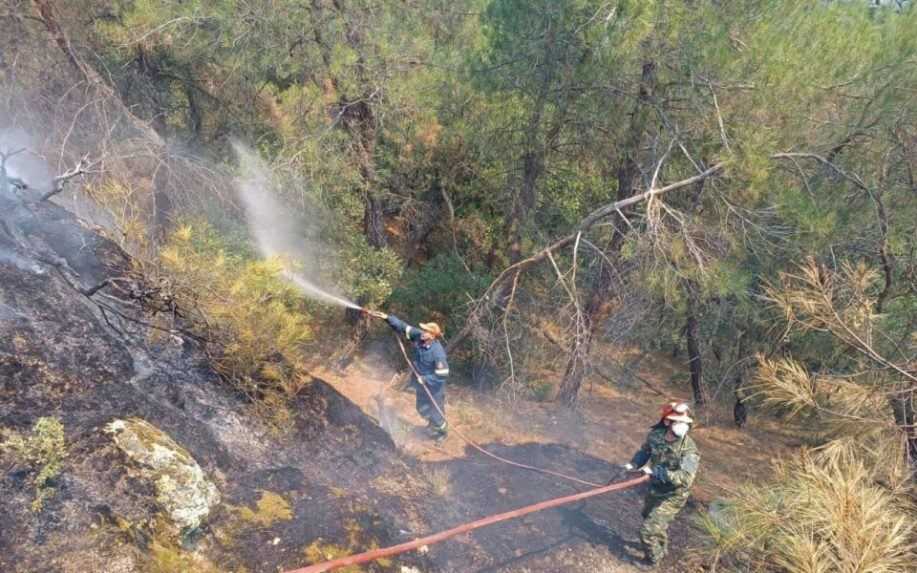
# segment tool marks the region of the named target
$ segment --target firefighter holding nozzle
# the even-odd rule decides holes
[[[443,334],[442,328],[436,322],[420,323],[416,326],[409,325],[398,318],[378,311],[367,310],[366,314],[386,321],[390,327],[412,344],[413,349],[411,385],[415,392],[416,408],[421,417],[427,420],[429,434],[438,441],[445,439],[448,432],[448,424],[444,417],[445,407],[445,385],[449,370],[446,353],[441,341]]]

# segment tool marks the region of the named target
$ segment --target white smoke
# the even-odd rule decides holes
[[[261,255],[265,257],[275,257],[295,263],[296,268],[287,268],[286,276],[307,296],[325,302],[359,310],[358,305],[330,292],[330,288],[320,285],[317,274],[331,252],[323,245],[319,236],[321,227],[318,221],[320,214],[317,210],[311,220],[301,216],[295,216],[293,210],[279,201],[277,181],[267,164],[254,152],[242,144],[234,141],[233,147],[240,164],[240,175],[236,180],[236,187],[245,210],[248,227]]]
[[[5,166],[8,178],[17,178],[25,182],[30,189],[44,192],[50,190],[53,183],[53,175],[44,160],[35,154],[36,144],[26,132],[20,129],[0,129],[0,152],[6,155],[19,151],[7,161]]]

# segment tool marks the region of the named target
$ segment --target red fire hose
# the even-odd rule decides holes
[[[543,510],[571,503],[606,493],[633,487],[648,480],[649,476],[644,475],[633,479],[600,487],[584,492],[545,501],[500,514],[494,515],[461,525],[445,531],[386,548],[374,550],[333,560],[286,572],[287,573],[320,573],[351,565],[357,565],[392,556],[434,544],[483,527]]]

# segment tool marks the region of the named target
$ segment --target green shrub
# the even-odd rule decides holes
[[[286,426],[291,414],[285,402],[298,393],[310,379],[303,366],[302,345],[312,338],[311,304],[284,276],[284,262],[276,259],[254,260],[230,252],[220,235],[203,222],[181,226],[160,250],[161,269],[168,277],[179,306],[190,318],[195,328],[207,342],[206,348],[216,371],[246,396],[280,427]]]
[[[24,436],[17,433],[11,433],[4,442],[0,444],[0,448],[9,451],[21,462],[31,467],[36,473],[32,480],[35,491],[35,498],[32,503],[32,509],[36,512],[41,511],[46,501],[54,494],[55,490],[51,484],[54,479],[60,474],[62,463],[67,454],[67,450],[63,426],[58,418],[42,417],[37,420],[29,435]]]
[[[477,297],[490,284],[491,276],[482,273],[467,270],[458,257],[451,253],[438,255],[420,268],[409,272],[392,294],[392,302],[413,319],[435,319],[443,324],[447,333],[456,331],[464,322],[467,313],[466,309],[469,302]]]
[[[337,279],[341,284],[348,285],[347,294],[364,306],[371,308],[378,308],[386,301],[401,278],[402,262],[396,253],[388,248],[377,249],[370,246],[362,236],[353,235],[347,239],[342,249],[342,259]]]

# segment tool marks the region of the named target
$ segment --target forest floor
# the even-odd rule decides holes
[[[680,365],[668,358],[599,345],[595,351],[597,373],[584,387],[576,411],[549,403],[480,392],[464,386],[453,376],[447,392],[447,415],[452,426],[487,448],[509,459],[570,474],[595,482],[621,481],[627,477],[620,467],[636,451],[665,401],[690,397],[688,384],[676,385]],[[420,503],[425,522],[434,529],[414,532],[415,537],[443,530],[474,519],[575,492],[577,487],[561,480],[501,464],[469,448],[454,432],[439,446],[424,436],[422,419],[415,413],[413,392],[406,388],[404,369],[393,368],[390,337],[368,344],[368,350],[342,370],[328,369],[314,372],[378,422],[421,475],[410,476],[428,484],[428,496]],[[432,547],[427,556],[443,572],[625,572],[637,570],[639,514],[645,488],[616,493],[490,527]],[[698,423],[692,434],[700,447],[702,463],[691,501],[670,529],[671,551],[660,571],[692,571],[703,556],[702,533],[693,522],[699,510],[740,483],[769,475],[771,460],[797,441],[767,418],[753,417],[743,430],[732,424],[731,409],[713,406],[697,413]]]

